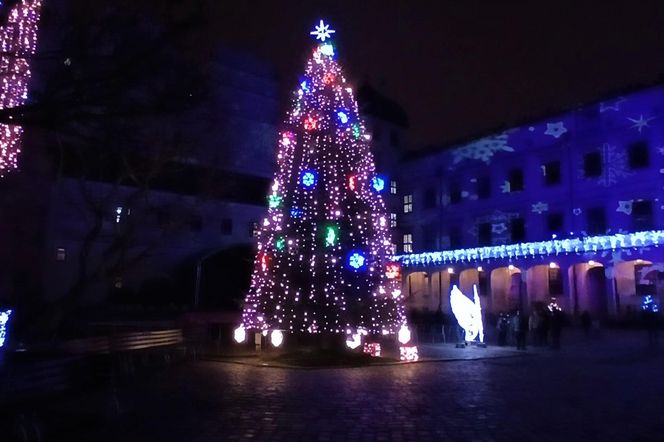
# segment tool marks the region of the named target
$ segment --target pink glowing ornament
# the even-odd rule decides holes
[[[388,279],[400,279],[401,277],[401,267],[399,264],[395,263],[389,263],[391,264],[387,264],[385,274]]]
[[[355,191],[356,187],[356,178],[355,176],[351,176],[350,178],[349,176],[348,185],[350,190]]]
[[[303,124],[305,130],[310,131],[316,130],[318,127],[318,119],[313,116],[310,115],[305,118]]]
[[[334,74],[330,72],[327,72],[323,77],[323,83],[326,85],[328,85],[333,84],[336,78]]]

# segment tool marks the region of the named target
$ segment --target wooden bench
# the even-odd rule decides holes
[[[110,337],[110,351],[117,356],[120,370],[124,374],[129,374],[135,372],[137,359],[143,365],[148,365],[150,358],[154,356],[159,356],[166,365],[170,364],[173,351],[179,351],[186,354],[186,349],[183,345],[184,341],[181,329],[166,330],[152,331],[130,332],[121,333]]]

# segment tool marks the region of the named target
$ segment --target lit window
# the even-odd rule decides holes
[[[397,194],[397,182],[393,180],[391,181],[390,182],[390,193],[393,194]]]
[[[404,234],[403,237],[403,249],[404,253],[412,253],[413,251],[413,241],[412,234]]]
[[[397,214],[395,213],[390,213],[390,227],[395,228],[393,227],[397,227]]]
[[[120,223],[122,218],[122,213],[123,215],[124,208],[120,206],[118,206],[117,208],[116,206],[115,212],[116,216],[115,217],[115,221],[116,223]]]
[[[259,228],[258,223],[254,222],[249,224],[249,236],[254,238],[258,237],[259,233]]]
[[[66,249],[64,248],[57,248],[56,251],[56,261],[65,261],[66,259]]]
[[[413,196],[414,195],[410,194],[408,195],[404,195],[403,202],[404,202],[404,206],[403,207],[404,213],[409,213],[413,211]]]

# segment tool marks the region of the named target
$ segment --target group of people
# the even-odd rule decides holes
[[[555,309],[551,310],[547,309],[535,309],[529,316],[525,315],[518,308],[510,313],[500,312],[497,320],[498,342],[498,346],[515,345],[518,350],[526,350],[526,342],[529,334],[532,343],[537,346],[550,346],[556,349],[560,348],[560,339],[563,319],[560,311]]]

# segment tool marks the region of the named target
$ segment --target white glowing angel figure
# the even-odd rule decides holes
[[[452,310],[459,324],[465,330],[465,341],[469,342],[475,340],[479,335],[479,341],[483,343],[484,335],[480,299],[478,295],[477,286],[473,284],[474,302],[464,295],[456,285],[453,285],[450,296],[450,302]]]

